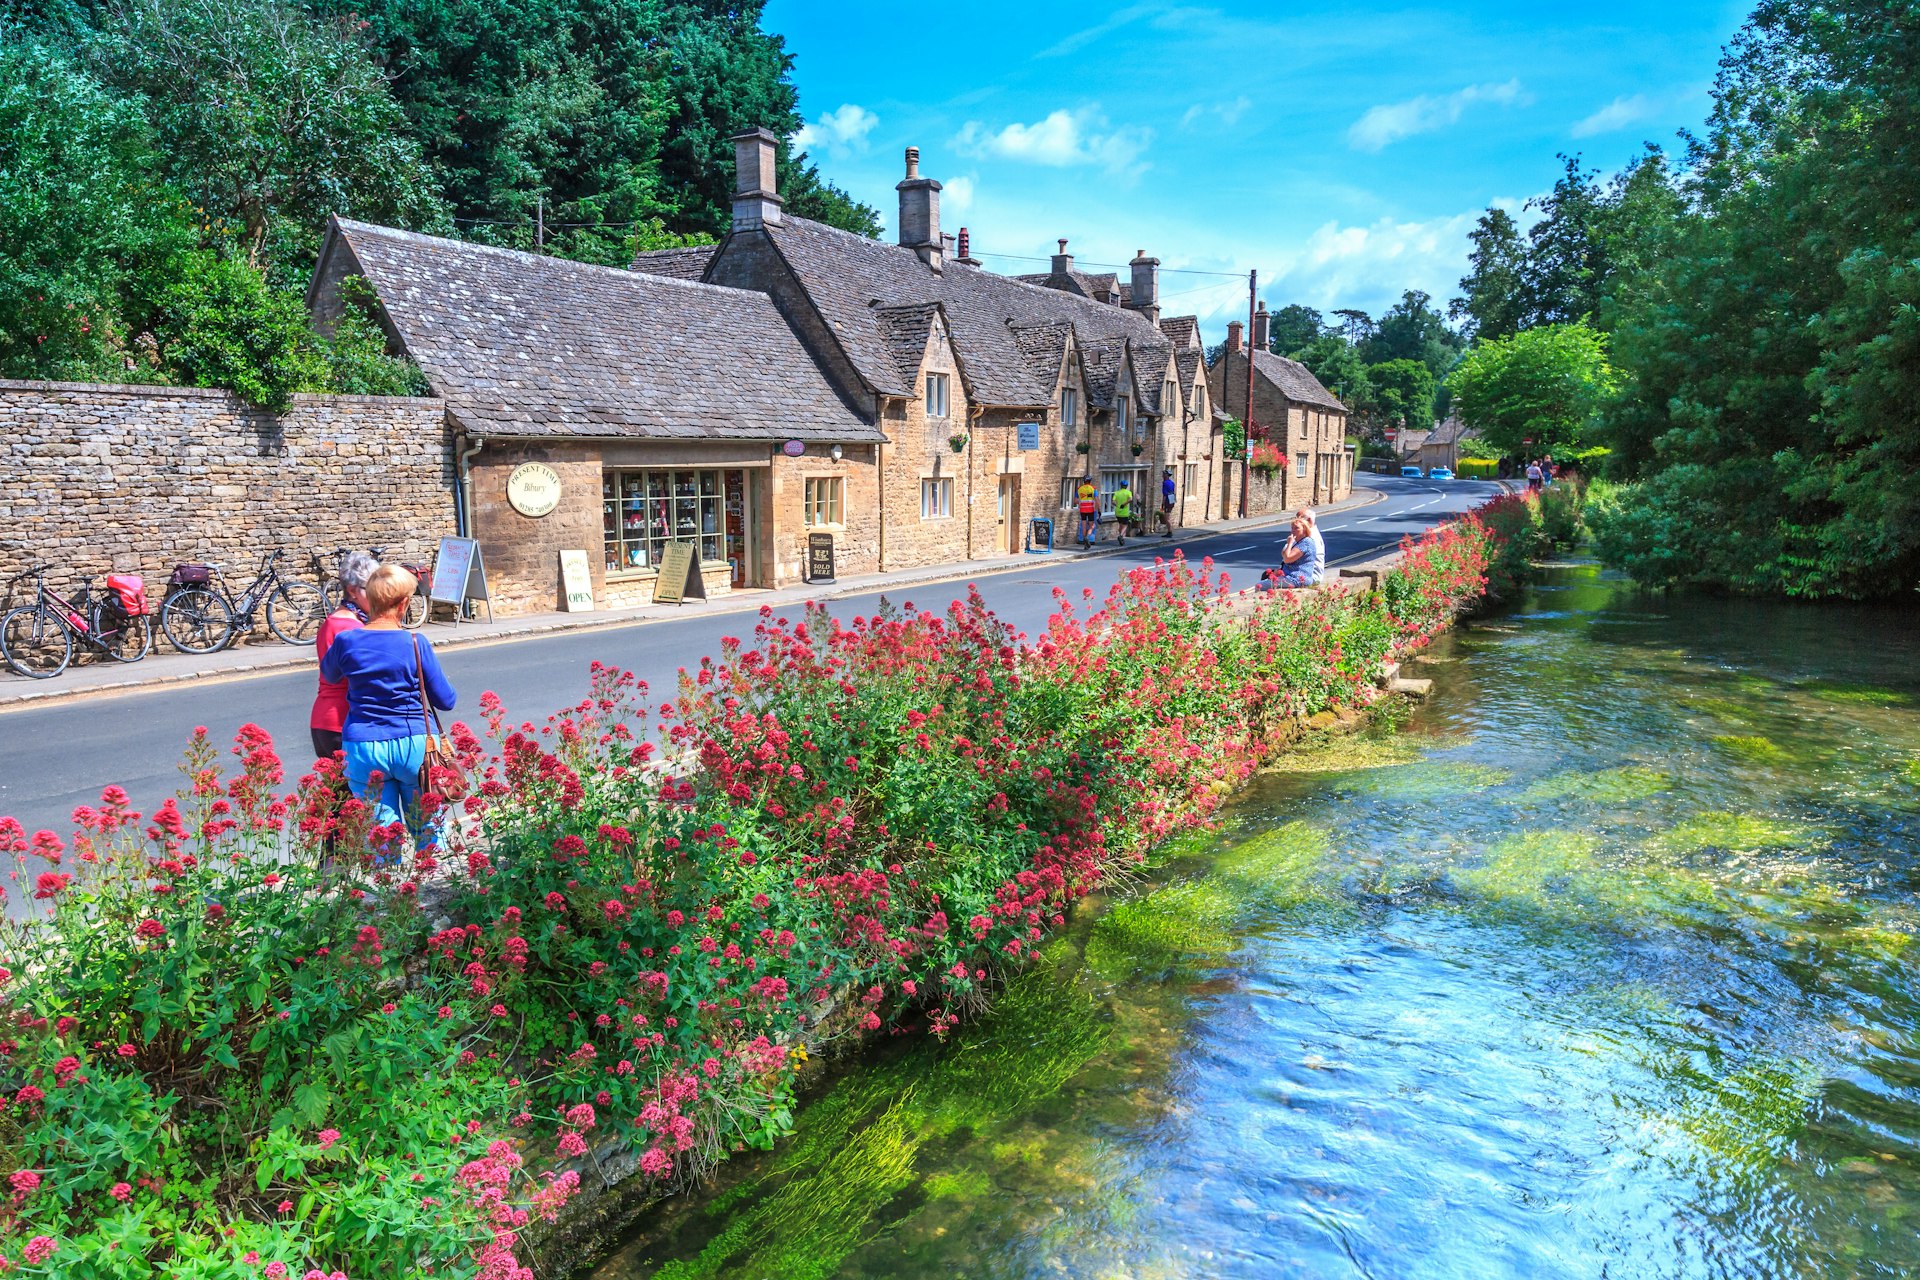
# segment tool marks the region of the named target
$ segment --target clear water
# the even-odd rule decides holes
[[[1222,831],[1172,853],[1137,894],[1091,905],[987,1018],[944,1048],[919,1041],[847,1069],[805,1111],[798,1135],[773,1154],[736,1159],[713,1187],[660,1209],[594,1279],[834,1277],[1840,1277],[1920,1275],[1920,995],[1914,967],[1920,930],[1920,665],[1913,614],[1644,597],[1582,565],[1555,569],[1522,610],[1449,638],[1424,666],[1438,692],[1397,735],[1341,740],[1262,779]]]

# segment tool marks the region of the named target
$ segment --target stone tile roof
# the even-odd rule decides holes
[[[1305,366],[1297,361],[1265,351],[1255,350],[1253,354],[1257,371],[1276,386],[1289,400],[1300,404],[1313,405],[1347,413],[1347,407],[1329,392]]]
[[[1163,317],[1159,323],[1160,330],[1177,349],[1190,347],[1197,350],[1202,347],[1199,336],[1197,316]]]
[[[875,315],[904,384],[910,388],[914,385],[926,352],[931,329],[941,310],[939,303],[920,303],[903,306],[875,308]]]
[[[1073,270],[1063,272],[1029,273],[1013,277],[1023,282],[1082,297],[1108,305],[1114,305],[1112,299],[1119,296],[1123,301],[1130,292],[1130,286],[1119,285],[1117,273],[1090,273]]]
[[[639,252],[631,265],[632,270],[649,274],[694,281],[702,281],[707,267],[718,247],[714,244]]]
[[[321,263],[343,244],[379,298],[403,345],[458,423],[474,433],[506,436],[858,441],[883,439],[883,433],[843,401],[767,295],[477,245],[335,219]]]
[[[1152,323],[1139,313],[948,260],[942,273],[936,274],[911,250],[835,229],[809,220],[788,216],[766,229],[774,247],[792,270],[864,381],[881,394],[906,396],[910,392],[876,310],[938,301],[975,403],[1012,407],[1042,407],[1052,403],[1054,375],[1038,371],[1033,353],[1021,346],[1018,330],[1046,324],[1070,324],[1082,349],[1091,344],[1130,345],[1150,364],[1164,362],[1171,345]],[[1090,387],[1094,405],[1111,404],[1111,371],[1105,401]]]
[[[1203,380],[1205,375],[1204,354],[1199,348],[1176,346],[1175,361],[1180,386],[1184,395],[1191,396],[1196,380]]]
[[[1072,327],[1064,322],[1014,327],[1015,341],[1026,358],[1036,386],[1043,385],[1050,388],[1057,383],[1063,363],[1066,359]]]

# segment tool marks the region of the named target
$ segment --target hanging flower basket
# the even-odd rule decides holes
[[[1131,451],[1134,457],[1139,457],[1143,453],[1144,445],[1137,443],[1131,446]]]
[[[1275,444],[1265,441],[1259,441],[1254,444],[1251,454],[1250,463],[1252,468],[1268,478],[1285,467],[1286,459]]]
[[[964,451],[970,439],[966,433],[955,433],[948,438],[948,442],[953,452],[958,453]]]
[[[1090,443],[1082,441],[1076,444],[1076,451],[1080,454],[1084,455],[1090,453]]]

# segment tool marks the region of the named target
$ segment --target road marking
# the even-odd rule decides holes
[[[1248,546],[1217,550],[1211,553],[1214,555],[1219,556],[1257,549],[1257,544],[1253,544]]]

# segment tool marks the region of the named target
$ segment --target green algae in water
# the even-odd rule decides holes
[[[1755,763],[1768,764],[1780,763],[1789,759],[1789,753],[1769,738],[1756,735],[1717,735],[1712,740],[1716,745],[1733,754]]]
[[[1714,848],[1743,852],[1792,847],[1813,843],[1819,836],[1815,830],[1801,824],[1750,814],[1710,811],[1696,816],[1651,839],[1646,845],[1649,850],[1668,855],[1686,855]]]
[[[1652,768],[1628,765],[1592,772],[1574,771],[1551,775],[1530,785],[1515,798],[1519,803],[1582,802],[1603,805],[1618,805],[1634,803],[1667,792],[1673,786],[1673,778]]]
[[[1517,833],[1490,846],[1480,866],[1454,872],[1450,878],[1456,889],[1503,914],[1543,924],[1574,923],[1630,928],[1661,918],[1690,918],[1694,913],[1717,906],[1717,895],[1711,883],[1688,870],[1643,860],[1617,865],[1602,859],[1603,843],[1597,835],[1585,831],[1546,830]]]
[[[1265,774],[1342,773],[1374,768],[1411,765],[1419,761],[1434,744],[1431,740],[1397,735],[1349,734],[1299,746],[1282,753],[1260,769]]]
[[[1797,691],[1809,694],[1822,700],[1860,706],[1903,708],[1920,705],[1920,699],[1907,692],[1871,684],[1835,681],[1810,681],[1793,686]]]
[[[948,1199],[964,1199],[975,1200],[985,1198],[991,1191],[991,1179],[981,1170],[967,1170],[955,1173],[938,1173],[928,1176],[923,1183],[923,1189],[929,1200]]]
[[[1750,1063],[1698,1092],[1681,1111],[1678,1126],[1723,1167],[1741,1175],[1758,1174],[1778,1161],[1793,1138],[1804,1129],[1809,1112],[1823,1090],[1823,1075],[1812,1063],[1799,1059],[1765,1059]]]
[[[820,1280],[835,1274],[848,1256],[906,1220],[899,1215],[885,1216],[891,1201],[918,1183],[926,1201],[984,1194],[985,1174],[964,1173],[917,1178],[916,1159],[925,1143],[963,1128],[977,1132],[1007,1120],[1055,1093],[1111,1042],[1111,1023],[1089,993],[1055,965],[1040,963],[1013,979],[987,1017],[944,1047],[930,1040],[895,1059],[851,1074],[802,1112],[795,1139],[762,1176],[734,1188],[705,1207],[704,1217],[721,1227],[696,1257],[669,1262],[654,1273],[654,1280]]]
[[[1369,769],[1339,775],[1331,781],[1336,788],[1386,800],[1418,802],[1477,793],[1505,783],[1511,776],[1506,769],[1466,762],[1426,760],[1411,764]]]

